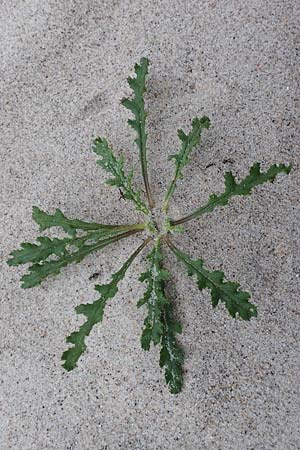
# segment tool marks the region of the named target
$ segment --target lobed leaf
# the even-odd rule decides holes
[[[149,350],[152,341],[155,346],[160,342],[164,331],[163,316],[163,312],[166,306],[170,304],[170,301],[166,298],[164,290],[164,281],[170,277],[169,273],[161,267],[162,256],[159,245],[156,245],[147,257],[150,262],[150,268],[139,277],[140,281],[146,281],[148,286],[143,298],[139,300],[137,306],[139,307],[146,304],[148,312],[147,316],[144,322],[144,327],[141,338],[141,345],[144,350]]]
[[[61,256],[67,253],[67,246],[71,246],[79,248],[86,242],[95,243],[102,239],[112,237],[123,232],[123,227],[120,228],[116,227],[116,229],[102,230],[91,231],[80,237],[64,238],[63,239],[44,237],[39,237],[36,239],[39,244],[25,243],[21,243],[21,250],[16,250],[10,253],[11,259],[7,260],[8,265],[13,266],[29,263],[35,263],[46,260],[50,255]],[[133,225],[133,229],[139,230],[139,227],[137,223],[137,228]]]
[[[147,238],[127,260],[118,272],[112,275],[112,279],[108,284],[96,285],[95,288],[100,294],[100,298],[91,304],[82,304],[76,307],[75,309],[77,313],[85,315],[87,319],[78,331],[73,332],[70,336],[67,337],[67,342],[74,345],[63,353],[62,358],[64,362],[63,367],[69,371],[75,368],[80,357],[86,349],[85,339],[90,333],[94,325],[102,321],[105,307],[107,301],[115,296],[118,291],[118,284],[124,277],[127,270],[137,255],[148,243],[151,240]]]
[[[135,191],[132,186],[133,170],[130,170],[128,175],[125,174],[124,167],[124,158],[117,159],[114,155],[106,139],[98,137],[94,141],[94,145],[92,149],[97,155],[102,158],[96,161],[105,171],[114,177],[109,179],[105,183],[120,188],[125,199],[129,200],[134,202],[137,209],[147,215],[150,212],[142,199],[140,191]]]
[[[234,195],[247,195],[251,194],[253,188],[261,184],[268,182],[274,182],[276,176],[282,173],[289,174],[291,167],[283,164],[275,165],[277,164],[272,165],[266,172],[261,172],[259,163],[255,163],[250,169],[249,174],[242,180],[238,183],[231,172],[225,172],[225,191],[221,194],[218,195],[214,194],[210,195],[209,200],[205,205],[197,209],[191,214],[181,219],[170,221],[171,225],[176,225],[181,224],[198,217],[205,213],[213,211],[217,206],[225,206]]]
[[[250,320],[251,317],[257,317],[257,310],[255,306],[249,302],[250,295],[248,292],[240,291],[240,285],[235,282],[225,281],[225,276],[223,272],[219,271],[210,271],[202,267],[204,263],[202,259],[192,260],[187,254],[180,250],[169,240],[166,240],[169,246],[176,256],[186,267],[189,276],[195,275],[197,280],[197,284],[200,290],[207,288],[211,291],[211,298],[213,307],[216,307],[221,300],[224,303],[229,313],[233,318],[237,318],[237,315],[244,320]]]
[[[36,263],[42,260],[46,259],[53,254],[57,256],[61,256],[65,253],[66,245],[72,240],[68,238],[62,239],[55,238],[53,239],[46,237],[38,237],[37,240],[39,243],[39,245],[30,243],[21,243],[21,250],[15,250],[9,254],[13,257],[7,261],[8,265],[13,266],[29,263]]]
[[[58,239],[38,238],[40,245],[24,243],[22,249],[12,252],[12,259],[7,261],[9,265],[16,265],[30,262],[35,263],[28,268],[29,273],[24,275],[21,279],[22,283],[21,288],[30,288],[39,285],[44,279],[50,275],[55,275],[59,273],[62,268],[72,263],[79,263],[84,257],[93,252],[101,249],[121,239],[138,232],[140,230],[133,230],[106,237],[100,236],[95,233],[89,233],[85,236],[79,238],[69,239]],[[46,259],[54,255],[56,259]]]
[[[69,219],[65,216],[61,210],[57,208],[54,214],[49,214],[43,211],[37,207],[33,205],[32,212],[32,217],[35,222],[39,225],[41,232],[52,227],[62,227],[64,231],[73,237],[75,237],[77,230],[91,231],[92,230],[103,230],[103,232],[108,232],[111,230],[119,230],[125,228],[129,226],[117,225],[106,225],[100,224],[93,222],[87,222],[77,219]]]
[[[171,393],[177,393],[181,390],[183,381],[182,374],[183,352],[176,340],[175,333],[181,333],[181,325],[173,320],[173,308],[172,304],[165,294],[165,283],[170,277],[169,272],[163,269],[161,264],[163,259],[160,248],[160,243],[158,239],[155,247],[148,256],[150,263],[149,269],[140,275],[140,281],[146,281],[148,285],[143,298],[139,300],[138,307],[146,304],[148,313],[144,322],[144,327],[141,338],[141,345],[144,350],[149,350],[151,342],[155,345],[160,343],[161,347],[160,356],[160,367],[165,367],[165,378]]]
[[[134,99],[122,99],[121,104],[132,112],[135,118],[128,120],[128,124],[137,132],[137,137],[135,141],[139,149],[139,153],[142,171],[146,192],[150,208],[154,208],[154,203],[148,178],[147,165],[147,149],[146,145],[147,141],[146,126],[146,115],[144,101],[144,94],[146,91],[145,83],[148,72],[149,60],[146,58],[141,58],[140,63],[134,66],[136,77],[134,78],[128,77],[128,83],[134,93]]]
[[[174,176],[167,191],[164,202],[163,209],[164,212],[167,212],[169,201],[175,190],[177,182],[177,180],[183,177],[182,171],[184,167],[188,164],[190,155],[192,150],[199,144],[202,130],[205,128],[208,129],[210,125],[210,119],[204,115],[201,119],[197,118],[197,117],[192,120],[192,129],[187,136],[182,129],[178,129],[178,136],[181,142],[181,147],[180,151],[176,154],[170,155],[168,159],[174,159],[175,163],[175,171]]]
[[[182,367],[184,360],[184,354],[182,349],[176,339],[176,333],[181,333],[182,331],[181,325],[173,319],[172,309],[172,305],[167,305],[163,317],[164,329],[161,342],[160,361],[160,367],[165,369],[165,380],[172,394],[176,394],[181,391],[183,383]]]

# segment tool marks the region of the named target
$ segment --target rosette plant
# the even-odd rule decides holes
[[[208,270],[205,266],[203,259],[193,259],[172,241],[172,233],[183,232],[183,225],[190,220],[195,220],[219,207],[226,206],[234,196],[249,195],[256,186],[268,182],[273,182],[279,173],[290,173],[291,167],[283,164],[273,165],[263,173],[258,162],[254,164],[246,177],[238,181],[231,172],[225,172],[225,188],[221,194],[212,194],[206,203],[184,217],[175,219],[168,216],[169,203],[176,188],[178,180],[183,177],[184,167],[188,164],[191,153],[199,144],[201,133],[210,127],[209,117],[194,118],[188,133],[178,129],[180,148],[176,154],[170,156],[175,165],[173,177],[167,190],[162,208],[166,220],[162,230],[157,226],[153,212],[154,201],[148,176],[147,163],[147,147],[146,116],[144,98],[149,62],[147,58],[142,58],[139,64],[135,65],[135,78],[129,77],[128,82],[133,92],[132,98],[122,99],[121,104],[133,114],[128,123],[135,131],[137,136],[135,142],[138,149],[146,196],[145,200],[140,190],[136,190],[133,184],[134,170],[126,170],[124,158],[115,156],[109,142],[104,138],[99,137],[94,140],[92,149],[98,158],[97,163],[109,176],[106,183],[120,190],[124,199],[132,202],[143,217],[140,223],[132,224],[102,224],[67,218],[59,208],[52,214],[47,213],[34,206],[32,217],[42,231],[55,227],[61,227],[66,234],[64,238],[37,237],[36,243],[21,243],[21,249],[12,252],[8,261],[9,266],[29,264],[28,273],[21,278],[23,288],[31,288],[37,286],[48,276],[58,274],[64,266],[74,263],[78,263],[86,256],[133,234],[147,235],[118,271],[113,274],[109,283],[94,286],[98,296],[92,303],[82,304],[76,307],[76,312],[84,316],[84,321],[80,328],[67,337],[67,343],[72,344],[62,355],[63,367],[69,371],[74,369],[86,348],[85,340],[95,325],[102,321],[106,304],[117,294],[119,284],[134,259],[146,247],[151,247],[147,257],[148,269],[140,275],[139,280],[145,284],[145,293],[136,306],[145,308],[145,318],[141,335],[141,347],[149,351],[151,344],[160,346],[160,365],[165,371],[165,379],[171,393],[175,394],[181,392],[183,381],[182,370],[184,353],[176,338],[176,334],[182,331],[179,320],[174,317],[172,302],[166,292],[166,285],[172,276],[164,267],[164,259],[163,246],[168,246],[187,272],[196,282],[200,291],[210,289],[212,306],[216,307],[220,302],[224,303],[231,317],[247,320],[257,316],[257,307],[250,302],[250,293],[241,290],[239,283],[227,281],[223,272]]]

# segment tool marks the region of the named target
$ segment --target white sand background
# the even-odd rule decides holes
[[[295,450],[300,448],[300,390],[299,193],[299,26],[300,6],[296,0],[206,1],[1,0],[0,5],[1,54],[0,65],[1,224],[0,319],[0,450]],[[194,153],[171,204],[171,215],[178,217],[206,201],[210,192],[221,192],[225,170],[244,177],[252,163],[261,160],[263,169],[275,162],[293,163],[291,175],[278,177],[275,183],[259,187],[251,197],[234,199],[230,205],[189,224],[185,236],[175,238],[177,243],[194,257],[204,257],[207,267],[224,270],[230,280],[238,280],[258,307],[259,318],[248,323],[231,320],[222,306],[213,312],[208,292],[201,293],[168,251],[165,265],[173,270],[173,278],[168,288],[184,330],[180,340],[185,351],[184,389],[180,395],[170,396],[158,364],[158,348],[145,354],[138,343],[145,311],[135,307],[145,288],[138,282],[138,273],[146,267],[144,255],[136,260],[121,285],[117,297],[107,306],[104,322],[87,338],[88,348],[75,371],[68,373],[61,367],[61,354],[67,347],[65,339],[84,319],[75,313],[74,306],[95,300],[94,284],[107,281],[142,240],[135,236],[62,271],[60,275],[31,290],[21,290],[19,280],[25,268],[9,268],[5,262],[9,253],[23,241],[33,241],[39,232],[31,217],[32,204],[51,212],[58,206],[70,217],[103,222],[128,222],[139,218],[130,205],[126,207],[117,190],[110,190],[104,183],[106,178],[89,149],[93,135],[108,136],[118,154],[122,151],[137,172],[136,185],[141,183],[137,149],[133,144],[134,133],[125,125],[129,114],[118,102],[130,93],[126,79],[141,56],[148,56],[152,62],[147,95],[150,171],[155,198],[159,203],[174,168],[166,157],[178,149],[177,128],[188,130],[192,117],[207,114],[213,126],[204,134],[201,145]],[[88,280],[94,272],[101,272],[96,279]]]

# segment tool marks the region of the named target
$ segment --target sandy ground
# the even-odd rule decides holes
[[[299,2],[290,0],[216,1],[100,1],[2,0],[0,10],[1,47],[0,70],[1,213],[0,410],[0,450],[272,450],[300,449],[300,360],[299,223],[300,219],[299,134]],[[275,183],[262,186],[249,198],[237,198],[228,206],[189,224],[185,235],[175,241],[193,256],[203,257],[208,267],[224,270],[230,280],[238,280],[244,289],[251,290],[260,317],[247,323],[230,319],[222,306],[213,312],[207,292],[201,294],[168,251],[166,265],[173,268],[173,279],[168,288],[184,328],[181,342],[185,350],[185,384],[181,395],[170,396],[158,366],[158,349],[145,353],[140,348],[139,337],[145,312],[135,306],[144,291],[137,274],[146,267],[144,257],[139,257],[129,271],[115,299],[107,306],[104,323],[93,331],[88,340],[88,350],[76,370],[68,374],[61,366],[61,354],[66,348],[65,337],[84,320],[74,312],[75,305],[95,300],[94,283],[106,281],[142,239],[135,236],[64,270],[58,277],[49,279],[37,288],[22,291],[19,280],[24,268],[8,268],[5,262],[10,251],[37,236],[37,228],[30,217],[32,204],[51,212],[58,207],[71,217],[102,222],[131,222],[138,218],[132,207],[126,208],[117,191],[109,190],[104,183],[106,178],[89,150],[92,136],[108,136],[118,154],[122,150],[137,173],[136,184],[141,182],[137,150],[132,143],[133,133],[126,125],[128,113],[118,102],[130,92],[125,79],[141,56],[148,56],[152,62],[147,99],[151,182],[158,204],[174,167],[166,158],[178,148],[176,128],[188,129],[192,116],[207,114],[213,124],[197,149],[173,200],[170,213],[176,218],[204,202],[210,193],[222,191],[224,170],[243,176],[254,161],[261,161],[264,168],[276,161],[294,164],[290,176],[280,176]],[[88,280],[94,272],[101,272],[97,279]]]

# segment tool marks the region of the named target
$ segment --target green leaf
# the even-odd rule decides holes
[[[199,145],[201,133],[204,128],[208,129],[210,125],[210,119],[204,115],[201,119],[197,118],[197,117],[192,120],[192,129],[188,135],[185,134],[182,129],[178,129],[178,136],[181,141],[181,147],[180,151],[176,154],[169,156],[169,159],[174,159],[175,163],[175,171],[174,176],[167,191],[164,202],[163,209],[164,212],[167,212],[168,207],[170,199],[174,192],[177,184],[177,180],[183,177],[182,171],[184,167],[188,164],[191,152],[195,147]]]
[[[100,294],[100,298],[91,304],[82,304],[76,307],[75,309],[77,313],[85,315],[87,319],[78,331],[74,332],[66,338],[67,342],[74,345],[63,353],[62,358],[64,362],[63,367],[69,371],[75,368],[80,357],[86,349],[85,339],[90,333],[94,325],[102,321],[105,307],[108,300],[114,297],[118,291],[118,284],[124,277],[127,270],[136,256],[148,243],[151,240],[147,238],[127,260],[118,272],[112,275],[112,279],[108,284],[100,285],[96,285],[95,288]]]
[[[167,305],[163,316],[164,330],[161,341],[160,362],[160,367],[165,369],[165,380],[172,394],[176,394],[181,391],[183,383],[182,367],[184,360],[184,353],[177,341],[175,334],[182,332],[181,325],[173,319],[172,305]]]
[[[77,230],[81,230],[88,231],[97,230],[104,235],[106,234],[109,235],[115,232],[125,231],[131,229],[137,229],[139,226],[141,230],[143,226],[142,224],[130,225],[108,225],[100,224],[93,222],[88,222],[82,221],[78,219],[69,219],[64,215],[60,209],[56,209],[55,213],[51,215],[43,211],[37,207],[33,205],[32,212],[32,217],[35,222],[39,225],[41,232],[52,227],[62,227],[64,231],[70,235],[70,236],[75,237]]]
[[[173,308],[172,304],[165,294],[165,283],[170,277],[170,273],[162,268],[162,261],[163,257],[161,252],[159,239],[155,246],[148,256],[150,263],[149,269],[140,275],[140,281],[146,281],[147,285],[147,289],[142,299],[139,300],[138,307],[146,304],[148,312],[144,323],[144,327],[141,338],[141,345],[144,350],[149,350],[151,342],[155,345],[160,344],[161,348],[160,355],[160,367],[165,368],[165,378],[171,393],[175,394],[181,391],[183,381],[182,374],[183,352],[176,340],[175,333],[181,333],[181,325],[173,320]]]
[[[211,292],[211,298],[213,307],[216,307],[221,300],[224,303],[229,313],[233,318],[237,318],[237,315],[244,320],[250,320],[251,317],[257,317],[257,310],[255,306],[249,302],[250,293],[239,290],[240,286],[237,282],[224,281],[225,276],[223,272],[219,271],[210,271],[202,267],[204,263],[202,259],[192,260],[187,254],[180,250],[168,239],[167,242],[169,246],[176,256],[186,267],[189,276],[196,276],[198,286],[201,291],[207,287]]]
[[[170,277],[169,273],[161,267],[162,255],[160,251],[160,246],[156,245],[148,256],[150,263],[150,267],[146,272],[142,273],[139,279],[147,282],[147,289],[142,299],[140,299],[137,305],[139,307],[146,304],[148,312],[147,316],[144,322],[144,327],[141,338],[141,345],[144,350],[149,350],[152,341],[155,346],[160,342],[164,331],[163,316],[163,312],[166,306],[170,304],[170,301],[166,298],[164,290],[164,281]]]
[[[37,240],[39,243],[39,245],[30,243],[22,243],[21,245],[22,249],[14,251],[9,255],[13,257],[7,261],[8,265],[13,266],[29,263],[36,263],[42,260],[46,259],[53,254],[57,256],[61,256],[65,253],[66,245],[72,241],[72,240],[68,238],[62,239],[55,238],[51,239],[47,237],[38,237]]]
[[[67,245],[79,248],[87,242],[90,243],[96,243],[100,240],[118,235],[124,230],[117,228],[115,229],[91,231],[80,237],[66,238],[62,239],[45,237],[38,237],[37,240],[39,244],[25,243],[21,243],[21,250],[16,250],[10,253],[11,259],[7,260],[8,265],[13,266],[29,263],[35,263],[46,260],[51,255],[62,256],[68,253]],[[136,228],[137,232],[140,228]]]
[[[106,139],[98,137],[94,141],[94,145],[92,149],[97,155],[102,158],[96,161],[105,171],[114,177],[109,179],[105,183],[120,188],[125,199],[129,200],[134,202],[137,209],[147,215],[149,211],[147,207],[141,198],[141,194],[140,191],[135,191],[132,186],[133,170],[130,170],[128,175],[125,174],[124,167],[124,158],[117,159],[114,155]]]
[[[131,230],[116,235],[103,238],[101,235],[97,237],[97,233],[89,233],[85,236],[79,238],[69,239],[67,238],[62,240],[56,239],[43,240],[49,238],[38,238],[40,245],[26,243],[22,245],[23,249],[12,252],[12,259],[7,261],[9,265],[16,265],[30,262],[35,263],[28,268],[29,273],[25,275],[21,278],[22,284],[21,288],[30,288],[39,285],[44,279],[50,275],[55,275],[59,273],[62,268],[72,263],[78,263],[86,256],[91,253],[99,250],[121,239],[138,232],[140,230]],[[53,259],[47,260],[50,255]]]
[[[218,195],[214,194],[210,195],[209,200],[205,205],[197,209],[191,214],[181,219],[175,220],[171,220],[171,225],[178,225],[199,217],[203,214],[213,211],[217,206],[223,206],[227,205],[231,197],[238,195],[247,195],[251,194],[253,188],[261,184],[268,182],[273,182],[278,174],[282,173],[289,174],[291,167],[283,164],[275,165],[277,164],[272,165],[266,172],[260,172],[260,163],[255,163],[251,168],[249,174],[242,180],[238,183],[231,172],[225,172],[225,191],[221,194]]]
[[[140,63],[134,66],[136,77],[134,78],[128,77],[128,82],[134,93],[134,98],[130,100],[126,98],[121,101],[121,104],[132,112],[135,118],[136,119],[129,119],[128,123],[137,133],[137,138],[135,142],[139,148],[139,152],[143,177],[147,196],[150,208],[154,208],[154,203],[148,178],[147,165],[147,149],[146,145],[147,141],[147,136],[145,128],[146,126],[146,115],[144,101],[144,94],[146,91],[145,83],[148,72],[149,60],[146,58],[141,58]]]
[[[21,278],[23,288],[31,288],[41,283],[46,276],[58,274],[62,268],[71,263],[80,261],[88,254],[118,240],[145,229],[146,224],[121,225],[106,225],[86,222],[76,219],[68,219],[58,208],[53,215],[44,212],[37,207],[33,207],[33,218],[40,227],[41,231],[53,227],[60,227],[72,237],[63,239],[44,237],[37,237],[38,244],[26,243],[21,243],[21,249],[10,252],[11,259],[7,260],[8,265],[13,266],[29,263],[34,263],[29,268],[29,273],[25,275]],[[77,230],[81,230],[85,234],[77,237],[76,234]]]

